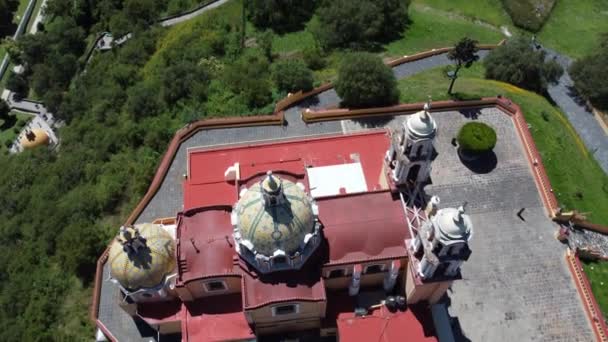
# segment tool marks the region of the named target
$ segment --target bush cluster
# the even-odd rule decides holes
[[[597,50],[595,53],[575,61],[570,68],[570,75],[574,82],[575,87],[581,95],[592,103],[597,108],[604,111],[608,110],[608,78],[606,77],[608,74],[608,33],[600,39]]]
[[[517,38],[491,51],[489,55],[483,61],[486,71],[486,78],[507,82],[521,87],[541,93],[545,91],[548,84],[557,82],[564,71],[561,66],[553,59],[546,60],[546,53],[533,47],[530,41],[524,38]]]

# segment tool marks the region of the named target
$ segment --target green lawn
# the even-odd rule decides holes
[[[461,0],[413,0],[411,5],[418,8],[429,7],[443,11],[453,13],[473,19],[477,19],[495,26],[499,27],[504,25],[512,27],[512,21],[504,9],[500,0],[485,0],[481,1]]]
[[[400,56],[453,45],[464,36],[468,36],[477,40],[481,43],[488,44],[498,43],[503,37],[499,30],[490,28],[485,25],[476,24],[473,20],[458,16],[451,16],[447,11],[450,7],[444,7],[446,11],[437,12],[423,5],[414,4],[410,7],[409,12],[411,23],[404,33],[402,38],[387,44],[382,47],[381,55],[386,58],[394,58]],[[280,56],[288,56],[297,54],[305,48],[314,45],[314,38],[307,28],[306,30],[280,35],[276,35],[273,41],[273,51]],[[315,79],[317,83],[321,83],[333,80],[337,72],[337,68],[344,52],[340,51],[334,51],[327,56],[327,66],[323,69],[315,72]],[[255,30],[252,25],[248,25],[248,35],[255,35]],[[306,27],[310,27],[317,18],[313,17]],[[493,6],[487,5],[489,14]]]
[[[591,221],[608,225],[608,177],[588,151],[562,112],[541,96],[505,83],[483,79],[483,68],[480,63],[468,70],[464,70],[455,84],[454,90],[460,98],[475,98],[500,94],[505,95],[521,106],[527,121],[531,126],[531,132],[541,155],[554,191],[561,207],[565,209],[576,209],[582,212],[589,212],[588,217]],[[418,102],[426,99],[427,94],[432,96],[434,100],[448,99],[447,90],[449,83],[445,75],[446,68],[436,68],[399,81],[402,103]]]
[[[599,262],[583,261],[583,269],[591,283],[592,291],[599,305],[604,317],[608,317],[608,262]]]
[[[597,48],[599,33],[608,33],[608,1],[604,0],[559,0],[556,5],[547,21],[539,34],[540,42],[572,57],[577,58],[592,53]]]
[[[593,52],[597,45],[599,34],[608,32],[608,1],[602,0],[559,0],[538,35],[539,41],[543,44],[573,58],[577,58]],[[507,25],[513,34],[532,34],[515,28],[503,7],[500,0],[413,0],[411,7],[415,10],[427,7],[439,10],[435,15],[440,18],[442,12],[448,12],[489,23],[495,26]]]

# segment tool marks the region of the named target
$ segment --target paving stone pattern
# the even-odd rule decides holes
[[[467,208],[474,224],[474,234],[471,242],[472,256],[462,267],[463,279],[454,283],[447,301],[449,314],[453,319],[457,341],[593,341],[592,331],[564,258],[565,248],[552,236],[557,228],[547,217],[511,118],[496,109],[482,109],[478,119],[496,128],[498,140],[495,150],[497,166],[487,174],[476,174],[463,165],[451,143],[458,130],[468,119],[461,113],[453,111],[432,114],[438,124],[438,134],[435,144],[438,154],[431,173],[432,183],[424,189],[428,195],[438,195],[441,200],[440,207],[454,207],[467,200]],[[374,125],[367,121],[347,121],[343,125],[347,131],[357,131]],[[406,116],[400,116],[385,124],[391,127],[399,127]],[[526,208],[523,215],[526,221],[522,221],[515,215],[520,208]]]

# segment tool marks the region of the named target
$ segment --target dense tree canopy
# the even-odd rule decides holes
[[[335,85],[336,91],[342,100],[342,104],[347,107],[370,107],[385,106],[395,104],[399,98],[399,91],[397,87],[396,79],[390,67],[386,66],[378,56],[367,53],[352,53],[344,58],[340,66],[338,74],[338,79]]]
[[[602,110],[608,110],[608,78],[606,77],[608,74],[608,34],[603,36],[596,53],[578,60],[574,62],[570,69],[570,75],[574,81],[574,85],[581,95],[590,101],[595,106]]]
[[[274,65],[273,70],[273,77],[279,91],[286,92],[296,92],[300,90],[305,92],[311,90],[313,86],[313,72],[307,67],[305,63],[300,60],[289,59],[281,61]]]
[[[283,33],[297,30],[302,28],[305,23],[312,17],[317,0],[248,0],[246,3],[248,17],[254,25],[260,28],[269,28],[278,33]]]
[[[331,48],[342,47],[359,48],[366,47],[390,40],[401,35],[408,22],[407,9],[410,1],[390,0],[325,0],[318,10],[319,24],[314,30],[316,37],[324,47]]]
[[[489,55],[484,59],[484,63],[486,70],[486,77],[506,82],[528,89],[539,92],[545,91],[548,83],[553,83],[557,81],[563,72],[561,66],[554,60],[546,60],[546,55],[544,51],[535,49],[526,38],[516,38],[501,46],[491,51]]]

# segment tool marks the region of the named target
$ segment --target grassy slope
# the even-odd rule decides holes
[[[552,105],[543,97],[505,83],[483,79],[483,67],[479,64],[469,70],[465,70],[455,84],[454,90],[463,97],[470,98],[502,94],[510,98],[521,106],[527,121],[530,125],[533,136],[541,155],[555,193],[561,206],[566,209],[575,208],[584,212],[590,212],[589,218],[597,223],[608,224],[608,178],[587,150],[576,133],[560,110]],[[448,99],[446,92],[449,83],[445,76],[445,68],[436,68],[399,81],[402,102],[414,102],[424,100],[428,94],[437,100]],[[580,191],[582,198],[576,196]],[[542,111],[546,113],[543,119]]]
[[[447,11],[450,7],[446,7],[446,12],[434,12],[425,6],[412,5],[409,10],[411,23],[404,33],[402,38],[382,46],[382,56],[391,58],[436,48],[451,46],[464,36],[468,36],[477,40],[481,43],[491,44],[499,42],[503,38],[500,32],[475,23],[471,20],[457,16],[450,16]],[[313,35],[307,30],[276,36],[273,42],[273,50],[276,54],[283,55],[297,54],[305,48],[314,44]],[[327,58],[327,66],[322,70],[315,72],[315,78],[318,83],[334,80],[343,52],[333,51]],[[248,35],[255,34],[254,29],[248,25]],[[495,11],[496,17],[501,16]],[[489,4],[488,8],[494,8]],[[311,21],[317,20],[314,17]],[[488,13],[492,12],[488,9]]]
[[[608,33],[608,1],[602,0],[559,0],[555,6],[550,17],[539,34],[540,42],[572,57],[577,58],[593,52],[597,45],[598,37],[600,33]]]
[[[583,264],[583,268],[590,281],[593,293],[599,305],[604,317],[608,317],[608,262],[593,262],[585,261]]]
[[[512,22],[510,18],[503,8],[502,4],[500,0],[485,0],[481,1],[461,0],[413,0],[412,3],[415,6],[425,6],[445,11],[459,14],[473,19],[477,19],[498,27],[503,25],[512,26]]]

